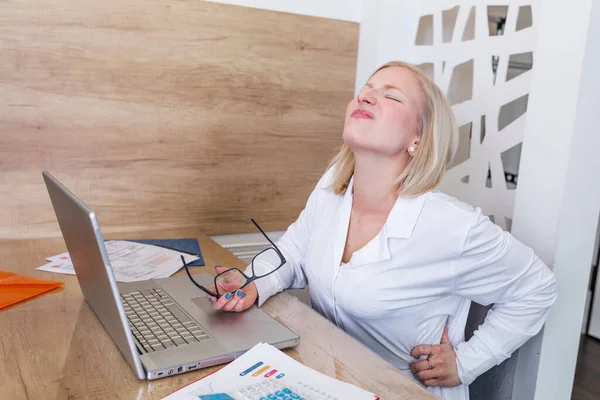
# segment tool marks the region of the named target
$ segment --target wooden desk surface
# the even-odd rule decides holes
[[[0,269],[25,275],[65,282],[64,286],[32,299],[0,310],[0,399],[74,399],[81,398],[158,399],[214,370],[208,368],[150,382],[139,381],[110,338],[83,297],[75,277],[36,271],[35,267],[45,264],[44,258],[66,250],[62,237],[30,240],[0,240]],[[306,365],[335,378],[349,382],[379,395],[383,399],[435,399],[432,395],[296,298],[286,293],[281,293],[266,302],[262,309],[301,336],[301,345],[284,352]],[[193,273],[210,272],[215,264],[243,267],[243,262],[198,231],[187,229],[174,231],[149,231],[108,236],[107,239],[198,237],[206,263],[206,267],[194,267]]]

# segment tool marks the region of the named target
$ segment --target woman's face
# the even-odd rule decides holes
[[[343,136],[345,142],[353,151],[368,151],[387,156],[394,156],[407,153],[408,146],[418,146],[419,140],[419,133],[418,129],[422,102],[422,92],[418,82],[410,70],[400,67],[388,67],[377,72],[363,87],[356,98],[352,99],[347,106]]]

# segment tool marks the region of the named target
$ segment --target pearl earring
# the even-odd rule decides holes
[[[408,149],[408,151],[410,154],[414,153],[415,149],[415,148],[414,146],[410,146]]]

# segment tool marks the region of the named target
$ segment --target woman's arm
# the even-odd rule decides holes
[[[469,384],[479,375],[508,358],[517,349],[541,330],[550,308],[558,294],[558,287],[553,273],[531,250],[492,222],[478,209],[475,214],[460,257],[454,261],[454,293],[484,305],[495,304],[485,320],[469,341],[459,344],[456,351],[459,378],[463,384]]]
[[[258,304],[259,308],[271,296],[287,288],[304,288],[307,283],[304,271],[304,262],[312,229],[318,217],[321,204],[323,197],[327,195],[327,187],[331,181],[332,169],[330,169],[323,176],[311,194],[304,209],[294,223],[290,225],[283,236],[277,241],[277,245],[286,259],[286,263],[276,272],[266,277],[255,281],[258,294]],[[261,258],[261,262],[255,262],[255,270],[257,274],[265,273],[277,267],[280,261],[278,257],[274,255],[273,259]],[[250,265],[245,272],[251,273]]]

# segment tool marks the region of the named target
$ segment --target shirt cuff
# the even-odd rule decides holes
[[[260,308],[269,298],[277,293],[283,289],[279,289],[279,281],[277,278],[276,273],[260,278],[254,281],[258,294],[257,305]],[[273,269],[269,266],[262,266],[262,268],[260,264],[256,264],[255,269],[257,274],[260,274],[262,270],[268,271]],[[251,265],[249,265],[244,272],[247,276],[252,276],[253,274]]]
[[[468,342],[460,343],[456,349],[456,358],[458,374],[462,384],[469,385],[479,376],[490,369],[503,361],[496,358],[492,349],[487,348],[480,339],[475,336]]]

